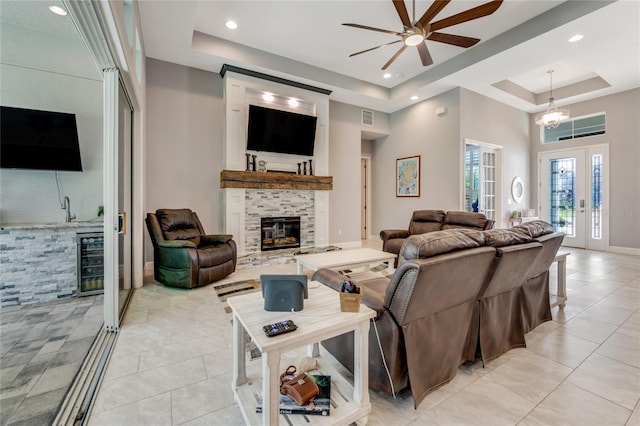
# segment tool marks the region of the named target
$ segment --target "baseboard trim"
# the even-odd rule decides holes
[[[334,243],[330,244],[339,247],[343,249],[349,249],[360,248],[362,247],[362,243],[363,242],[360,240],[349,242]]]
[[[633,255],[640,256],[640,249],[636,248],[623,247],[613,246],[609,246],[608,250],[606,251],[619,254]]]
[[[146,276],[153,275],[154,271],[154,262],[146,262],[144,266],[144,276]]]

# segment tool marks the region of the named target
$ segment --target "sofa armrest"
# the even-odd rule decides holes
[[[376,279],[362,281],[362,285],[352,279],[360,289],[362,297],[361,302],[370,308],[376,311],[378,318],[384,311],[384,293],[380,294],[372,289],[368,288],[366,283],[375,281]],[[341,291],[343,281],[350,278],[330,269],[323,268],[314,273],[311,279],[314,281],[318,281],[338,292]]]
[[[340,292],[341,290],[342,282],[349,278],[333,270],[324,268],[315,271],[311,279],[313,281],[318,281],[326,286],[331,288],[336,291]]]
[[[211,235],[204,235],[200,237],[200,243],[208,245],[213,244],[222,244],[226,243],[231,240],[232,240],[233,236],[234,235],[222,234],[213,234]]]
[[[195,243],[189,240],[163,240],[157,242],[159,248],[173,249],[178,248],[178,249],[191,248],[195,248],[197,247]]]
[[[410,234],[408,230],[392,229],[388,229],[390,230],[381,230],[380,232],[380,236],[383,241],[387,241],[391,239],[400,238],[407,238]]]
[[[159,263],[157,264],[163,268],[176,269],[181,269],[198,270],[198,257],[196,244],[194,242],[187,240],[166,240],[164,241],[158,242],[154,261]]]

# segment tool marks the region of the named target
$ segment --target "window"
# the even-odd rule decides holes
[[[543,126],[542,139],[542,143],[553,143],[566,140],[596,135],[601,135],[606,133],[606,113],[599,113],[587,116],[577,117],[559,125],[557,128],[548,129]]]

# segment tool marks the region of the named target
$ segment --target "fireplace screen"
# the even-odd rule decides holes
[[[261,218],[261,251],[300,247],[300,216],[293,217],[265,217]]]

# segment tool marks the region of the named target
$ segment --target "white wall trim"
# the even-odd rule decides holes
[[[618,247],[620,246],[609,246],[607,250],[608,252],[620,254],[631,255],[640,256],[640,248]]]
[[[154,272],[154,261],[144,262],[144,267],[143,272],[144,276],[152,276]]]

